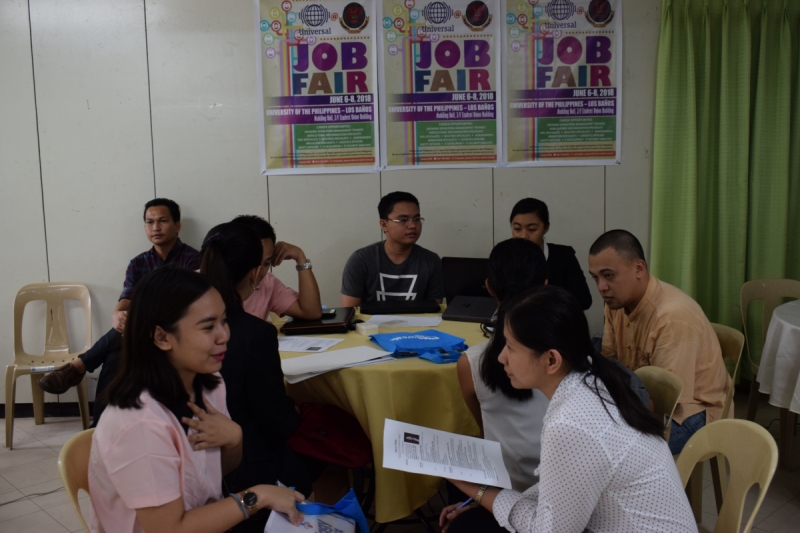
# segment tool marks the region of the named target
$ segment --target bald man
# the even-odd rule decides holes
[[[707,424],[721,417],[727,389],[731,386],[731,380],[724,366],[719,343],[713,328],[700,307],[692,298],[677,288],[659,280],[649,273],[641,244],[635,236],[625,230],[612,230],[600,236],[589,250],[589,270],[605,303],[604,313],[605,319],[602,354],[618,360],[632,371],[650,365],[664,368],[681,378],[684,388],[674,413],[669,445],[673,454],[678,454],[692,434]]]

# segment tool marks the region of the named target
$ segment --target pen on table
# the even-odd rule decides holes
[[[463,508],[473,502],[473,498],[468,498],[467,500],[460,505],[455,509],[452,512],[456,511]]]

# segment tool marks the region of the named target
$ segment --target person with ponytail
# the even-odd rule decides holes
[[[225,384],[218,373],[224,361],[229,334],[223,299],[206,277],[187,269],[165,266],[143,277],[132,294],[121,344],[122,351],[118,371],[102,396],[109,405],[93,433],[88,469],[88,479],[91,501],[90,528],[91,532],[204,533],[223,533],[261,509],[268,508],[288,513],[293,523],[298,524],[302,517],[294,505],[304,497],[291,489],[256,483],[224,499],[222,492],[222,478],[239,464],[242,454],[242,428],[228,417]]]
[[[252,293],[259,280],[263,253],[261,241],[255,231],[245,225],[231,222],[216,226],[208,232],[201,250],[201,273],[207,275],[221,295],[226,307],[230,336],[225,359],[220,372],[228,387],[227,405],[231,418],[241,426],[243,435],[243,458],[239,467],[224,478],[231,492],[258,483],[275,484],[278,480],[287,486],[292,486],[307,496],[311,494],[313,478],[309,465],[288,448],[286,441],[298,427],[300,418],[293,401],[286,393],[278,346],[277,331],[273,325],[246,312],[242,304]],[[261,531],[267,517],[262,516]]]
[[[593,352],[587,321],[577,301],[565,289],[543,285],[507,301],[503,323],[505,345],[499,358],[514,389],[537,389],[550,400],[542,431],[539,482],[523,492],[479,485],[458,480],[449,480],[478,504],[462,514],[455,513],[457,504],[446,507],[439,518],[444,533],[556,532],[563,533],[607,533],[623,531],[680,533],[698,530],[679,475],[664,437],[664,423],[651,414],[629,386],[627,375],[616,365]]]
[[[514,389],[498,358],[505,345],[502,327],[495,329],[490,341],[470,347],[457,361],[457,371],[463,397],[486,439],[501,443],[504,463],[510,475],[513,488],[523,490],[536,482],[535,471],[539,463],[539,446],[543,420],[549,401],[541,392],[528,389]],[[497,243],[490,254],[488,278],[486,284],[489,291],[498,301],[499,308],[497,324],[502,324],[504,313],[503,302],[512,296],[546,283],[546,261],[542,250],[529,240],[514,238]]]

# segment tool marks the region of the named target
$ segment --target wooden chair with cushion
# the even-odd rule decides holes
[[[750,395],[748,403],[747,420],[753,421],[758,407],[759,395],[757,380],[759,362],[753,359],[754,348],[758,347],[760,352],[763,348],[767,333],[774,309],[783,303],[784,298],[800,299],[800,281],[789,279],[760,279],[746,282],[742,287],[740,297],[740,303],[745,337],[753,375],[751,383]],[[748,310],[751,303],[758,300],[762,300],[761,327],[761,337],[757,338],[748,320]]]
[[[724,503],[719,513],[714,531],[721,533],[740,531],[745,498],[750,488],[757,483],[759,487],[758,497],[744,527],[741,531],[750,532],[756,515],[764,498],[777,466],[778,452],[774,439],[764,428],[752,422],[741,420],[726,419],[716,421],[700,429],[690,438],[677,460],[676,465],[685,487],[698,465],[707,459],[721,455],[725,457],[730,466],[730,480],[724,488]]]
[[[14,363],[7,366],[6,375],[6,403],[5,407],[6,439],[6,447],[12,449],[15,391],[17,377],[30,374],[33,402],[35,424],[44,424],[44,393],[37,384],[39,374],[31,371],[37,367],[60,366],[70,361],[90,347],[92,342],[91,321],[91,298],[87,287],[83,284],[71,282],[57,282],[53,283],[35,283],[24,286],[17,293],[14,304],[14,346],[15,352]],[[22,335],[23,314],[28,303],[41,300],[46,303],[45,338],[44,355],[35,355],[26,353],[23,348]],[[80,352],[70,353],[69,348],[64,301],[68,299],[74,299],[80,302],[84,311],[85,325],[85,346]],[[85,377],[77,388],[81,417],[84,429],[88,428],[90,416],[86,381]]]
[[[92,439],[94,428],[80,432],[75,435],[63,446],[58,459],[58,466],[60,475],[68,496],[81,524],[86,532],[90,532],[82,515],[78,499],[78,491],[83,490],[89,494],[88,471]]]

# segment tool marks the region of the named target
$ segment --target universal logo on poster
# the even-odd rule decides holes
[[[355,1],[347,4],[340,15],[337,13],[330,13],[327,8],[319,4],[311,4],[304,7],[299,13],[299,17],[303,24],[310,28],[318,28],[320,29],[297,29],[297,35],[310,35],[331,34],[331,28],[320,28],[322,26],[330,20],[334,22],[338,21],[343,29],[351,34],[358,34],[367,27],[369,23],[369,19],[363,6]]]
[[[420,29],[427,33],[438,32],[454,32],[454,26],[443,26],[452,18],[461,18],[464,24],[473,31],[483,31],[491,22],[492,16],[487,5],[482,0],[475,0],[468,5],[463,14],[459,11],[455,11],[447,3],[439,1],[431,2],[423,8],[421,13],[423,17],[431,26],[426,26]]]
[[[582,7],[576,8],[575,4],[570,0],[552,0],[545,6],[545,11],[550,19],[562,22],[548,22],[543,24],[545,29],[577,28],[576,21],[564,22],[573,17],[575,13],[584,14],[587,21],[593,26],[597,28],[602,28],[607,26],[613,19],[615,12],[611,9],[610,0],[592,0],[586,10]],[[538,0],[528,0],[532,3],[538,3]]]

